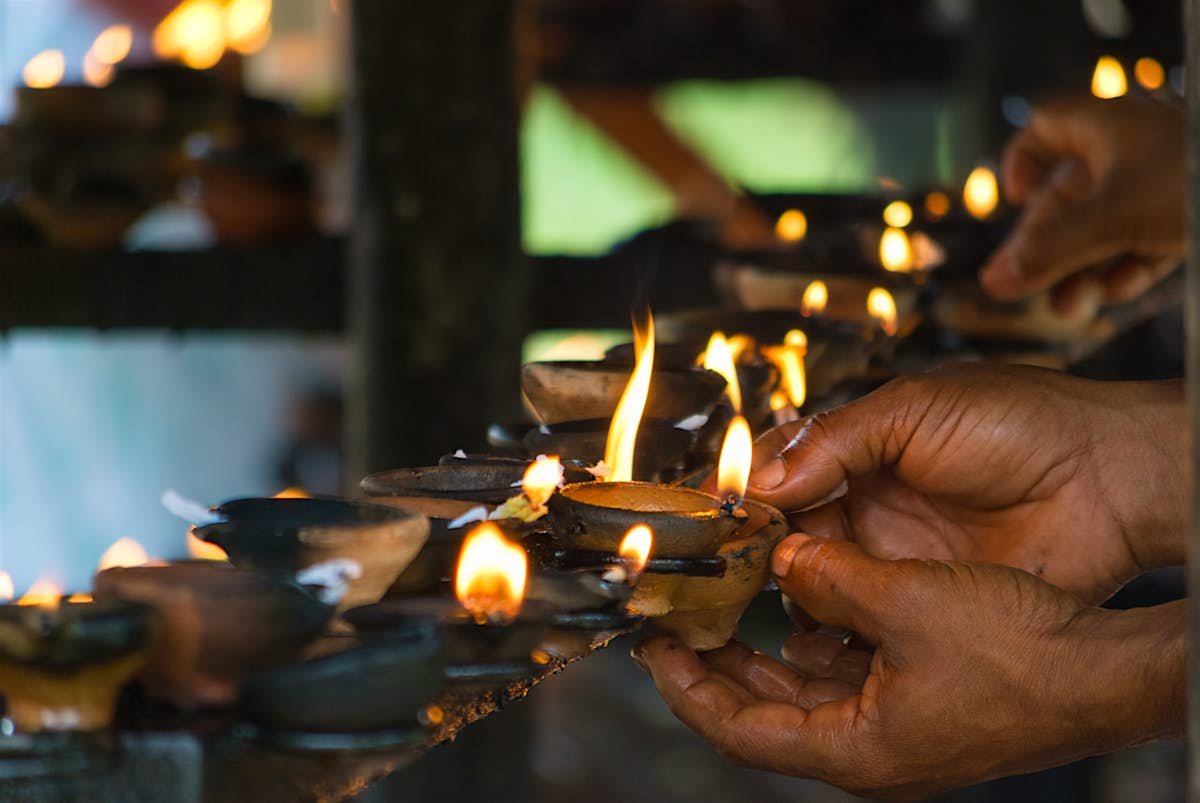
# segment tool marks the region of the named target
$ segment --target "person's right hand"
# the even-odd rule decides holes
[[[1185,121],[1183,111],[1159,102],[1136,98],[1105,100],[1082,98],[1047,104],[1034,110],[1028,127],[1017,134],[1007,147],[1003,162],[1003,183],[1008,201],[1025,208],[1012,233],[979,273],[983,289],[998,300],[1016,300],[1054,286],[1053,302],[1058,310],[1068,313],[1096,293],[1109,302],[1125,301],[1142,293],[1177,266],[1185,254]]]
[[[1003,564],[1028,571],[1093,603],[1107,598],[1125,583],[1150,568],[1184,563],[1187,502],[1187,431],[1179,383],[1098,383],[1035,368],[975,365],[901,378],[842,408],[772,430],[758,440],[748,494],[784,511],[797,531],[858,542],[877,557],[967,560]]]

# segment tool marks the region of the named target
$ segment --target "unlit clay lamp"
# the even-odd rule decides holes
[[[152,694],[183,708],[233,703],[239,683],[248,676],[295,660],[331,617],[335,609],[310,590],[270,575],[216,563],[184,561],[175,563],[107,569],[96,574],[94,591],[97,602],[122,601],[142,603],[158,612],[162,622],[142,676]]]
[[[575,460],[593,466],[604,459],[610,421],[605,418],[565,422],[533,428],[524,436],[524,444],[529,454],[555,454],[566,460]],[[696,440],[696,432],[676,427],[673,422],[659,419],[643,419],[639,427],[633,476],[645,479],[656,479],[662,471],[681,462]]]
[[[501,504],[519,491],[524,473],[531,461],[499,461],[494,463],[477,464],[473,463],[397,469],[370,475],[362,480],[361,487],[368,496],[379,496],[440,498],[496,504]],[[591,479],[591,475],[579,467],[565,466],[568,482],[582,482]]]
[[[56,594],[46,600],[0,606],[0,691],[7,703],[8,714],[18,732],[31,733],[47,731],[95,731],[110,725],[118,695],[144,664],[152,627],[152,613],[146,606],[117,602],[65,602]]]
[[[227,501],[212,511],[220,520],[195,527],[194,535],[221,547],[235,566],[267,572],[291,578],[304,569],[334,560],[349,559],[358,562],[362,572],[347,581],[346,593],[337,606],[342,609],[369,604],[381,599],[396,579],[411,564],[426,543],[430,533],[430,522],[423,513],[398,507],[331,498],[258,498]]]

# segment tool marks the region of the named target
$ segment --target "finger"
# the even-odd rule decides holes
[[[1089,309],[1094,310],[1099,306],[1104,294],[1102,279],[1091,271],[1083,271],[1067,278],[1052,291],[1051,308],[1061,317],[1072,318],[1083,315]]]
[[[1012,205],[1023,206],[1034,190],[1043,183],[1047,174],[1058,157],[1031,129],[1024,129],[1015,134],[1006,147],[1002,159],[1002,184],[1006,199]]]
[[[802,675],[811,678],[828,678],[856,687],[861,687],[870,673],[872,657],[871,652],[850,648],[840,639],[818,633],[799,633],[790,637],[782,646],[782,658]]]
[[[736,761],[757,766],[786,766],[799,775],[813,775],[816,768],[828,768],[838,760],[830,747],[837,742],[832,733],[848,730],[857,712],[860,700],[858,696],[819,706],[821,724],[808,727],[808,712],[800,707],[772,701],[747,699],[748,691],[741,694],[729,687],[734,681],[711,667],[675,638],[660,636],[644,641],[634,648],[635,659],[648,671],[667,706],[680,721],[711,743],[724,755]]]
[[[787,517],[791,530],[823,538],[835,538],[841,540],[852,540],[853,530],[846,507],[840,500],[799,512],[789,513]]]
[[[781,590],[819,622],[856,631],[873,644],[881,644],[888,616],[890,601],[904,596],[908,590],[894,562],[882,561],[870,556],[857,545],[849,542],[816,538],[796,533],[783,540],[774,550],[771,569]]]
[[[701,659],[718,672],[731,679],[757,698],[793,705],[809,710],[822,703],[845,699],[861,692],[861,681],[856,685],[833,676],[805,678],[783,664],[734,641],[717,650],[701,654]]]
[[[1173,260],[1151,260],[1130,257],[1124,260],[1106,273],[1103,281],[1104,299],[1111,303],[1122,303],[1136,298],[1149,290],[1175,268],[1177,263]]]
[[[822,625],[806,611],[783,593],[781,596],[781,602],[785,613],[796,627],[802,631],[815,631]]]

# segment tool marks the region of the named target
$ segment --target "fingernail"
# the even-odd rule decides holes
[[[798,534],[793,534],[776,546],[772,554],[771,567],[773,574],[782,578],[788,574],[799,548],[811,538],[811,537]]]
[[[630,657],[639,668],[648,675],[651,673],[643,655],[643,649],[641,644],[637,644],[630,650]]]
[[[762,489],[768,490],[773,489],[782,484],[787,474],[787,466],[780,456],[756,470],[749,479],[750,484]]]

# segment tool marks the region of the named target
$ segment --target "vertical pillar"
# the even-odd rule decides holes
[[[513,0],[354,0],[351,9],[351,93],[345,121],[356,195],[349,248],[347,327],[352,355],[347,410],[347,479],[352,488],[367,471],[425,463],[454,448],[482,442],[487,422],[514,412],[518,401],[519,344],[524,330],[528,274],[520,249],[518,177],[518,110],[514,83]]]
[[[1200,440],[1196,437],[1200,430],[1200,0],[1185,0],[1184,19],[1186,54],[1186,95],[1188,130],[1187,182],[1189,247],[1187,263],[1187,290],[1186,307],[1187,337],[1186,378],[1192,440],[1192,478],[1190,547],[1188,564],[1190,665],[1189,670],[1188,719],[1189,742],[1188,799],[1194,803],[1200,803],[1200,662],[1197,658],[1197,646],[1200,642]]]

